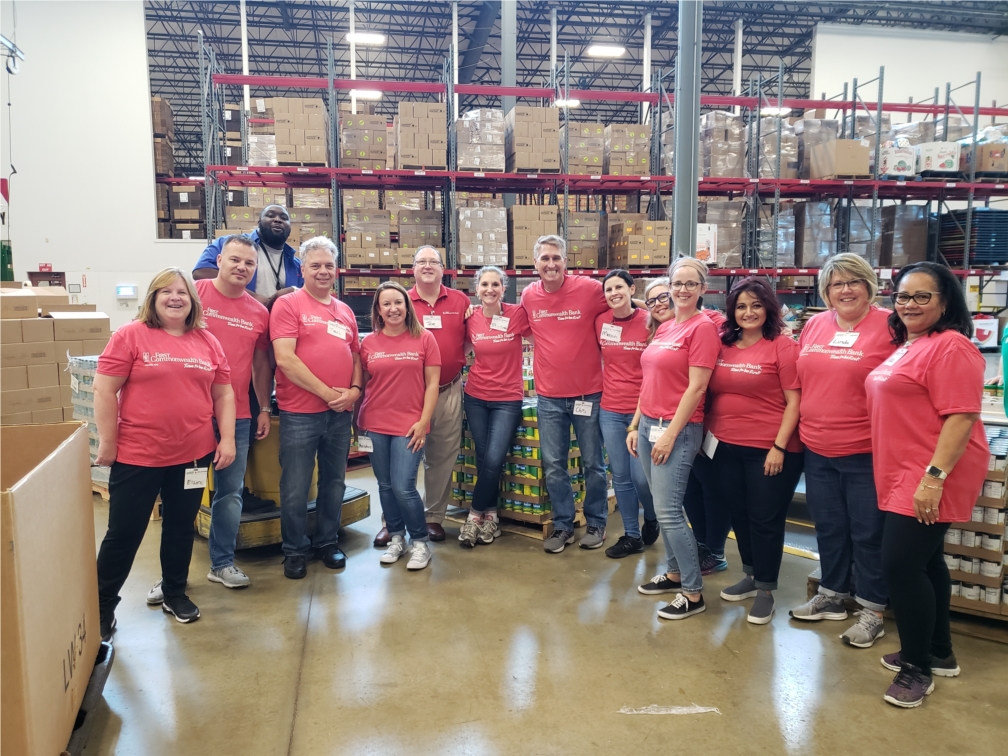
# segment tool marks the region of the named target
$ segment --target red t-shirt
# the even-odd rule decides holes
[[[969,339],[954,330],[918,338],[904,351],[902,346],[870,373],[866,381],[867,403],[871,421],[874,473],[879,509],[914,517],[913,496],[934,454],[945,417],[953,414],[981,412],[985,360]],[[968,522],[988,469],[990,454],[982,423],[978,421],[972,427],[965,451],[945,481],[938,512],[939,522]]]
[[[641,356],[647,345],[649,334],[647,326],[647,312],[641,308],[635,308],[627,319],[615,319],[612,309],[601,314],[595,319],[595,330],[601,352],[603,364],[603,390],[600,406],[610,412],[629,414],[636,411],[642,381]],[[614,339],[603,338],[603,327],[607,324],[606,335],[613,335]],[[618,335],[609,329],[619,329]]]
[[[467,321],[467,340],[473,347],[475,359],[469,371],[464,391],[471,396],[486,401],[513,401],[523,399],[522,360],[522,337],[530,333],[526,310],[515,304],[503,304],[503,314],[509,321],[504,331],[490,328],[494,319],[484,316],[481,306]]]
[[[441,359],[437,341],[430,331],[424,330],[418,339],[406,332],[392,338],[379,331],[368,334],[361,342],[361,361],[369,376],[359,417],[359,427],[363,430],[394,436],[405,436],[409,430],[422,416],[426,386],[424,371],[425,367],[440,366]]]
[[[710,319],[699,314],[681,323],[672,319],[660,325],[652,341],[643,352],[641,359],[643,378],[640,395],[640,408],[642,413],[652,418],[671,420],[677,411],[679,403],[689,384],[689,367],[714,368],[721,344],[716,328]],[[702,398],[688,422],[702,422],[704,417],[704,402]]]
[[[443,286],[433,307],[419,296],[416,285],[409,290],[409,295],[420,323],[431,332],[437,343],[442,358],[441,384],[445,385],[459,375],[465,363],[464,345],[466,336],[466,328],[465,315],[471,304],[469,297],[461,291]],[[440,327],[433,321],[424,322],[426,316],[440,316]]]
[[[230,385],[230,373],[225,353],[218,340],[206,328],[193,329],[178,337],[138,321],[133,321],[116,330],[100,357],[97,372],[109,376],[128,377],[120,390],[117,442],[117,462],[146,467],[165,467],[194,461],[213,451],[217,444],[211,421],[214,414],[211,386],[215,384]]]
[[[707,308],[701,310],[702,313],[710,319],[717,329],[718,333],[720,333],[723,326],[727,320],[726,316],[719,311],[714,309],[705,309]]]
[[[536,281],[522,291],[521,304],[527,313],[534,340],[533,374],[537,394],[554,398],[565,398],[601,392],[603,387],[600,349],[595,334],[595,318],[608,309],[601,282],[584,276],[566,275],[561,288],[553,294],[546,292],[541,281]]]
[[[723,345],[708,386],[708,392],[711,398],[706,421],[707,428],[716,438],[731,444],[769,450],[774,445],[786,406],[784,390],[800,389],[796,366],[798,346],[791,338],[782,335],[771,341],[762,339],[746,349]],[[798,452],[803,450],[796,431],[786,445],[787,451]]]
[[[817,454],[828,457],[838,457],[872,452],[871,435],[864,385],[867,375],[893,352],[887,319],[891,311],[872,305],[869,314],[852,330],[856,337],[849,336],[837,325],[835,311],[820,313],[811,318],[802,330],[799,340],[798,374],[802,390],[799,428],[801,441]]]
[[[360,352],[356,320],[352,310],[332,295],[328,304],[320,303],[303,288],[276,299],[270,314],[270,338],[274,340],[285,338],[296,339],[295,353],[313,374],[330,388],[350,388],[353,372],[353,354]],[[278,405],[282,411],[299,413],[318,413],[328,411],[329,407],[319,396],[296,386],[278,366],[276,373],[276,392]]]
[[[257,350],[268,351],[269,311],[245,290],[240,297],[232,299],[221,293],[210,279],[195,280],[195,287],[200,298],[208,329],[219,341],[227,358],[231,373],[231,381],[235,397],[236,419],[251,419],[249,396],[249,386],[251,381],[253,352]]]

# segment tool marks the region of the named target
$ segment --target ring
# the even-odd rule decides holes
[[[927,508],[926,507],[925,512],[932,512],[932,510],[931,508]]]

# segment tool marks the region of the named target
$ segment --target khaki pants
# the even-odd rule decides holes
[[[427,523],[442,524],[451,496],[451,475],[460,450],[463,407],[462,396],[462,381],[460,380],[440,395],[431,422],[424,449],[425,518]]]

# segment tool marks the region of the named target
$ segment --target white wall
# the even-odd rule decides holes
[[[125,2],[61,0],[57,2],[17,2],[15,29],[11,1],[0,2],[0,28],[26,52],[19,74],[9,77],[11,107],[0,114],[3,135],[0,166],[5,177],[12,162],[17,170],[10,183],[9,229],[16,279],[21,280],[41,262],[53,263],[53,270],[67,272],[67,282],[83,284],[78,302],[93,303],[110,315],[114,329],[135,315],[137,302],[117,303],[114,290],[117,284],[137,284],[141,298],[154,274],[170,264],[190,270],[206,242],[157,239],[149,83],[143,5],[137,0]],[[2,75],[2,102],[6,106],[8,76]]]

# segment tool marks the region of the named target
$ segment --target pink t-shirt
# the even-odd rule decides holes
[[[249,397],[249,387],[251,382],[253,353],[257,350],[268,352],[269,311],[245,290],[240,297],[233,299],[225,296],[218,290],[211,279],[195,280],[195,287],[200,298],[208,330],[217,338],[224,350],[231,372],[231,380],[235,395],[236,419],[247,419],[251,417]]]
[[[521,304],[527,313],[534,340],[533,374],[537,394],[554,398],[565,398],[601,392],[603,387],[600,349],[595,334],[595,318],[608,309],[601,282],[584,276],[566,275],[561,288],[553,294],[546,292],[541,281],[534,282],[522,291]]]
[[[359,417],[359,426],[362,430],[395,436],[405,436],[409,430],[422,416],[426,386],[424,371],[426,367],[440,366],[441,361],[439,349],[435,338],[430,331],[424,330],[419,338],[412,337],[408,332],[392,337],[378,331],[366,335],[361,343],[361,361],[369,376]]]
[[[871,435],[864,385],[867,375],[893,351],[887,319],[891,311],[872,305],[868,315],[854,328],[851,336],[837,325],[835,312],[830,311],[817,314],[810,319],[800,334],[797,367],[802,389],[799,430],[801,441],[817,454],[827,457],[838,457],[872,452]]]
[[[465,363],[464,344],[466,336],[465,315],[472,302],[464,292],[454,289],[450,289],[442,285],[437,299],[433,307],[419,296],[416,285],[409,290],[409,295],[420,323],[432,333],[438,345],[442,361],[441,384],[445,385],[459,375]],[[425,316],[440,316],[440,329],[433,324],[426,325],[424,320]]]
[[[146,467],[163,467],[191,462],[213,451],[217,444],[211,421],[214,415],[211,386],[215,384],[230,385],[230,373],[225,353],[218,340],[206,328],[193,329],[178,337],[138,321],[133,321],[116,330],[100,357],[97,372],[104,375],[128,378],[120,391],[117,442],[117,462]]]
[[[485,317],[481,307],[467,320],[467,340],[473,347],[475,359],[469,371],[464,391],[471,396],[486,401],[513,401],[523,399],[522,360],[522,337],[528,335],[530,331],[525,309],[513,304],[503,304],[503,316],[508,319],[506,330],[491,329],[493,318]]]
[[[710,319],[717,329],[718,333],[720,334],[722,327],[727,320],[726,316],[719,311],[714,309],[706,309],[706,308],[700,311]]]
[[[944,419],[953,414],[981,412],[985,360],[969,339],[954,330],[917,338],[905,351],[902,346],[870,373],[866,381],[867,405],[871,420],[874,474],[880,510],[914,517],[913,496],[934,454]],[[945,481],[938,512],[939,522],[964,522],[970,520],[973,507],[981,492],[989,464],[990,454],[982,423],[977,420],[972,427],[966,449]]]
[[[670,420],[674,417],[681,399],[689,385],[689,367],[714,368],[721,344],[715,326],[708,317],[698,314],[681,323],[672,319],[660,325],[652,341],[643,352],[641,359],[643,378],[640,395],[640,408],[642,413],[652,418]],[[704,417],[704,402],[702,398],[688,422],[702,422]]]
[[[352,310],[332,295],[328,304],[320,303],[303,288],[276,299],[270,314],[270,339],[275,340],[285,338],[296,338],[295,354],[316,377],[331,388],[349,388],[352,381],[354,354],[360,351],[356,320]],[[278,366],[276,373],[276,392],[278,405],[282,411],[298,413],[319,413],[328,411],[329,407],[319,396],[296,386]]]
[[[782,335],[772,341],[762,339],[746,349],[723,345],[708,386],[710,401],[706,422],[707,429],[718,439],[731,444],[769,450],[775,443],[786,406],[784,390],[800,389],[796,366],[798,347],[792,339]],[[796,431],[786,446],[788,451],[798,452],[803,450]]]
[[[595,330],[603,359],[603,392],[600,406],[610,412],[626,414],[635,413],[642,381],[641,356],[647,345],[649,334],[647,326],[647,312],[641,308],[635,308],[627,319],[615,319],[612,309],[601,314],[595,319]],[[611,339],[603,338],[603,326],[608,326],[606,333],[615,337]],[[612,329],[619,329],[618,336]]]

